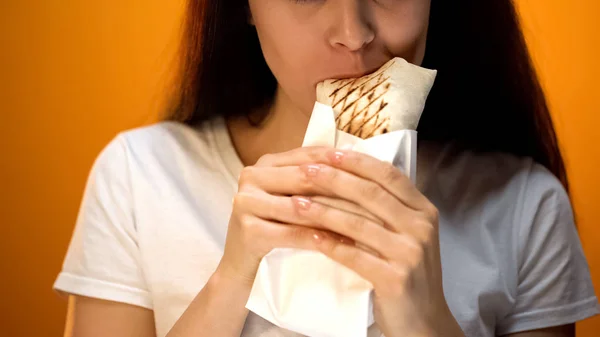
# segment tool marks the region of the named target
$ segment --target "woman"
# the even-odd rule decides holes
[[[566,174],[545,99],[531,64],[512,3],[505,0],[472,1],[408,0],[260,0],[238,1],[189,1],[180,92],[177,106],[169,121],[121,133],[100,154],[91,172],[72,242],[55,288],[71,295],[67,336],[85,337],[96,336],[294,336],[244,309],[260,259],[274,247],[292,247],[320,251],[374,283],[376,325],[369,327],[369,336],[574,336],[574,322],[598,314],[598,304],[573,220]],[[439,72],[419,127],[419,179],[416,187],[395,168],[359,153],[321,148],[300,148],[315,97],[315,84],[324,79],[362,76],[376,69],[395,55]],[[311,202],[312,195],[334,196],[373,216],[364,217]],[[376,254],[355,247],[352,240],[372,249]],[[371,217],[386,224],[380,227]]]

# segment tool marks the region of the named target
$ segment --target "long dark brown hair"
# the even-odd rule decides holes
[[[514,4],[509,0],[432,0],[426,52],[423,67],[438,70],[438,75],[427,102],[418,130],[420,139],[446,142],[453,141],[471,150],[488,152],[497,151],[530,157],[550,170],[569,189],[565,167],[546,100],[528,51]],[[246,116],[272,101],[276,87],[276,80],[264,60],[255,28],[248,24],[248,0],[189,0],[182,44],[180,77],[175,103],[167,119],[195,126],[216,116]]]

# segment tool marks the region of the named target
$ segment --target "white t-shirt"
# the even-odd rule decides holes
[[[216,269],[223,252],[232,199],[237,188],[237,178],[243,166],[235,151],[223,120],[217,119],[197,129],[172,122],[164,122],[119,133],[99,155],[91,171],[68,253],[54,287],[64,292],[140,306],[154,310],[157,336],[164,337]],[[543,167],[527,159],[520,159],[507,155],[482,155],[422,143],[418,155],[418,179],[421,190],[440,210],[440,236],[445,296],[451,309],[467,336],[479,337],[492,336],[574,322],[599,313],[599,308],[576,229],[568,197],[558,180]],[[250,312],[242,335],[255,337],[298,336],[273,325]],[[380,336],[375,324],[369,331],[369,336]]]

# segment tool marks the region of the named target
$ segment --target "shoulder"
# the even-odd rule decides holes
[[[484,153],[450,146],[438,147],[437,154],[438,160],[432,168],[426,191],[436,204],[450,212],[458,212],[471,215],[475,214],[516,224],[530,223],[534,220],[532,216],[537,209],[546,209],[553,206],[558,207],[568,213],[571,207],[568,194],[558,178],[546,168],[529,157],[521,157],[510,154],[498,152]]]
[[[496,194],[500,192],[508,193],[513,197],[521,196],[526,198],[539,197],[548,194],[555,194],[559,197],[564,199],[567,195],[566,191],[558,178],[545,167],[529,157],[522,157],[507,153],[499,152],[481,152],[463,149],[448,147],[444,156],[437,166],[437,171],[440,176],[437,181],[449,191],[455,192],[461,190],[481,195]]]
[[[144,153],[151,153],[155,155],[159,155],[170,152],[174,150],[185,150],[209,147],[212,145],[211,139],[210,126],[208,123],[196,128],[177,122],[167,121],[162,121],[156,123],[127,130],[121,132],[115,137],[117,141],[121,142],[126,146],[128,150],[139,154]]]
[[[169,165],[185,162],[194,161],[200,164],[204,163],[208,164],[213,159],[215,152],[213,148],[215,144],[214,136],[210,121],[196,128],[191,127],[181,123],[168,121],[160,121],[152,124],[125,130],[118,133],[104,146],[96,161],[113,162],[123,160],[132,167],[136,166]]]
[[[175,179],[182,179],[185,172],[194,172],[207,175],[222,171],[222,167],[215,139],[215,131],[210,122],[195,128],[177,122],[164,121],[126,130],[117,133],[102,149],[95,159],[88,179],[97,184],[103,183],[109,185],[118,184],[130,188],[143,183],[160,181],[166,184]]]

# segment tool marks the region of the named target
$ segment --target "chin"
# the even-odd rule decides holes
[[[316,98],[311,101],[309,101],[302,105],[300,108],[301,113],[306,116],[310,117],[312,113],[315,103]]]

